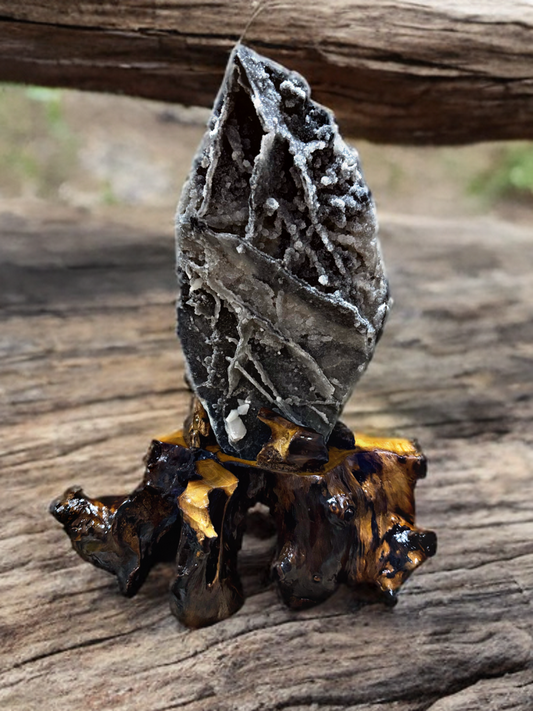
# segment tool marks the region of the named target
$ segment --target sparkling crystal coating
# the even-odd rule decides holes
[[[310,88],[302,77],[240,45],[233,51],[209,124],[182,195],[177,216],[177,258],[180,287],[178,327],[192,387],[206,409],[218,443],[225,452],[252,460],[270,435],[267,426],[256,417],[261,407],[267,407],[293,422],[316,431],[328,438],[353,388],[372,356],[391,302],[378,243],[374,203],[361,173],[357,152],[342,140],[331,112],[310,99]]]

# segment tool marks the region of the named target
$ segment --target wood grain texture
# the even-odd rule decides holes
[[[16,3],[0,0],[0,80],[126,93],[137,96],[211,107],[230,51],[246,29],[245,41],[253,48],[303,74],[311,84],[315,99],[334,109],[344,133],[382,142],[419,143],[458,143],[492,139],[533,138],[533,4],[528,0],[501,3],[496,0],[474,0],[468,3],[455,0],[402,0],[369,2],[364,0],[258,0],[142,0],[87,0],[83,2],[26,0]]]
[[[341,591],[323,605],[301,613],[288,611],[261,578],[268,563],[270,541],[247,535],[240,563],[248,600],[235,617],[195,632],[180,627],[168,610],[168,586],[174,575],[170,565],[157,567],[135,599],[121,598],[113,578],[80,560],[47,510],[48,502],[72,484],[80,484],[91,495],[129,491],[140,481],[142,458],[152,436],[181,426],[188,404],[182,380],[183,364],[174,336],[174,273],[172,233],[100,221],[83,213],[54,213],[48,209],[0,214],[0,419],[1,423],[0,708],[12,711],[88,709],[130,711],[254,711],[280,709],[295,711],[479,711],[507,709],[530,711],[533,705],[532,630],[533,569],[532,322],[533,284],[530,273],[533,244],[531,228],[481,219],[464,222],[382,216],[384,249],[396,304],[375,358],[346,411],[345,421],[356,429],[417,437],[429,459],[428,477],[417,486],[417,523],[438,532],[440,551],[407,582],[394,611],[377,605],[355,608],[347,591]]]

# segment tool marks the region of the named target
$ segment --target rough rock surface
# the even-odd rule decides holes
[[[340,138],[332,113],[310,99],[310,88],[302,77],[240,45],[233,52],[208,127],[182,195],[177,218],[177,257],[181,293],[178,308],[178,331],[186,357],[190,382],[206,409],[219,444],[226,452],[253,459],[268,437],[268,428],[255,417],[262,406],[269,407],[294,422],[329,436],[355,384],[370,361],[390,304],[376,230],[375,208],[362,176],[357,153]]]

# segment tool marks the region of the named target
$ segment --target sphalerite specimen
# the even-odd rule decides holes
[[[216,439],[224,451],[253,460],[270,434],[256,415],[265,406],[291,421],[319,432],[327,440],[354,386],[370,360],[391,304],[378,242],[374,203],[362,176],[357,153],[341,139],[331,112],[310,99],[310,91],[305,79],[241,45],[234,50],[206,132],[181,199],[177,219],[178,266],[181,294],[178,310],[178,331],[186,358],[191,385],[207,411]]]
[[[286,604],[297,609],[324,601],[344,582],[358,597],[394,603],[401,584],[436,548],[436,535],[415,526],[414,489],[417,479],[425,475],[425,458],[414,443],[401,439],[374,439],[353,433],[337,419],[347,398],[371,357],[390,304],[377,240],[374,206],[360,171],[357,154],[341,140],[331,113],[309,99],[309,87],[301,77],[239,45],[231,55],[226,76],[180,204],[177,223],[180,293],[178,331],[184,348],[193,395],[191,410],[182,430],[151,442],[143,481],[130,495],[90,498],[74,487],[51,505],[51,512],[64,526],[75,550],[86,560],[117,576],[121,593],[134,596],[155,562],[176,558],[176,576],[171,588],[171,608],[180,621],[193,628],[219,621],[238,611],[244,600],[237,559],[250,509],[258,503],[268,507],[277,535],[270,571]]]

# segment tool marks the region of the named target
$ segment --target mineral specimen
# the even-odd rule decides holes
[[[177,216],[177,258],[181,293],[178,309],[178,328],[193,389],[206,409],[217,440],[225,452],[249,459],[255,458],[270,434],[257,415],[264,406],[302,427],[312,428],[327,440],[355,384],[371,358],[389,308],[389,295],[377,238],[374,206],[360,169],[357,152],[342,141],[331,112],[310,99],[310,89],[302,77],[239,44],[231,56],[224,81],[182,197]]]
[[[82,558],[117,576],[121,593],[134,596],[155,562],[175,558],[177,572],[171,588],[171,609],[180,621],[190,627],[201,627],[225,619],[240,608],[245,598],[239,575],[238,556],[251,509],[257,503],[267,507],[277,534],[270,570],[285,603],[296,609],[325,601],[344,582],[359,599],[381,600],[391,605],[405,579],[436,550],[436,534],[415,527],[414,486],[425,473],[425,458],[413,442],[399,439],[372,439],[354,434],[337,419],[349,394],[371,357],[389,307],[388,289],[380,256],[373,203],[360,171],[357,154],[340,139],[331,113],[309,99],[309,88],[301,77],[239,45],[232,54],[224,83],[180,204],[177,223],[178,265],[181,288],[178,330],[186,356],[193,405],[182,430],[152,441],[142,482],[130,495],[89,498],[78,488],[72,488],[50,506]]]

